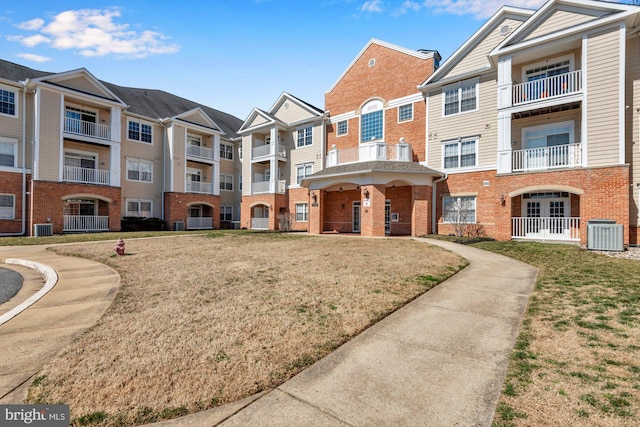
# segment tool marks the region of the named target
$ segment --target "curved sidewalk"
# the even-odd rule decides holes
[[[178,419],[154,424],[154,426],[269,426],[292,425],[319,426],[405,426],[412,425],[445,426],[490,426],[523,314],[537,275],[537,269],[519,261],[471,247],[438,240],[417,239],[458,253],[471,263],[468,267],[378,323],[279,387],[240,402]]]
[[[77,336],[96,323],[112,302],[120,285],[120,276],[112,269],[102,264],[76,257],[61,256],[47,250],[45,246],[22,246],[18,247],[0,247],[0,261],[10,258],[23,259],[40,263],[52,267],[58,275],[58,281],[54,287],[38,301],[18,315],[0,326],[0,403],[22,403],[30,379],[52,358]],[[39,275],[23,267],[2,264],[3,266],[21,272],[25,278],[24,295],[17,294],[15,300],[25,299],[41,287]],[[0,307],[0,315],[10,310],[18,302],[10,301]]]

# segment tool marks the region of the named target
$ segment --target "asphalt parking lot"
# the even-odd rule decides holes
[[[21,289],[23,282],[23,277],[18,273],[12,270],[0,267],[0,304],[2,304],[10,299]]]

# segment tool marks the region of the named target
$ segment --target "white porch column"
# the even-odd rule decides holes
[[[512,169],[512,146],[511,123],[511,113],[507,112],[498,112],[498,138],[497,157],[498,173],[511,173]]]
[[[500,58],[497,69],[498,70],[497,81],[497,91],[498,109],[511,107],[512,105],[513,79],[512,81],[512,57],[507,57],[505,58]]]
[[[276,193],[277,191],[277,184],[279,180],[278,171],[278,163],[276,159],[275,158],[271,158],[270,163],[270,178],[269,189],[270,193]],[[273,147],[273,142],[272,145]]]
[[[220,135],[216,134],[214,135],[213,136],[213,148],[212,146],[213,152],[213,157],[214,161],[219,161],[220,159],[220,143],[221,143],[220,139]]]
[[[278,132],[276,127],[275,126],[270,129],[270,138],[271,144],[270,151],[270,155],[276,155],[278,151]]]
[[[121,171],[121,147],[119,143],[110,145],[110,185],[118,188],[121,184],[121,179],[120,175]]]
[[[121,124],[121,109],[117,107],[111,107],[111,114],[110,137],[111,141],[117,142],[121,142],[121,131],[122,133]]]
[[[219,196],[220,194],[220,171],[219,162],[215,162],[211,167],[212,178],[213,188],[213,195]]]
[[[327,156],[326,167],[337,166],[338,164],[338,151],[335,144],[333,144],[330,151],[328,152]]]

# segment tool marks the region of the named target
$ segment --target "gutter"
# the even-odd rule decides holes
[[[432,187],[432,234],[437,234],[437,224],[436,211],[437,189],[437,184],[447,179],[449,175],[445,173],[442,177],[434,181]]]

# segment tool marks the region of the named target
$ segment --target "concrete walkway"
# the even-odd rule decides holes
[[[54,269],[58,276],[58,281],[52,290],[20,314],[0,326],[0,403],[23,403],[30,380],[40,369],[78,335],[95,324],[112,302],[120,285],[120,276],[112,269],[99,263],[75,257],[60,256],[46,250],[46,246],[22,246],[20,247],[0,247],[0,261],[10,258],[23,259],[47,265]],[[0,307],[0,316],[39,291],[43,285],[40,274],[28,268],[14,265],[2,264],[4,268],[12,269],[22,274],[24,278],[23,287],[14,298]]]
[[[467,268],[375,325],[279,387],[243,401],[178,419],[154,424],[154,427],[185,426],[393,426],[487,426],[491,424],[521,320],[537,274],[537,269],[509,258],[470,247],[437,240],[416,239],[449,249],[471,261]]]

